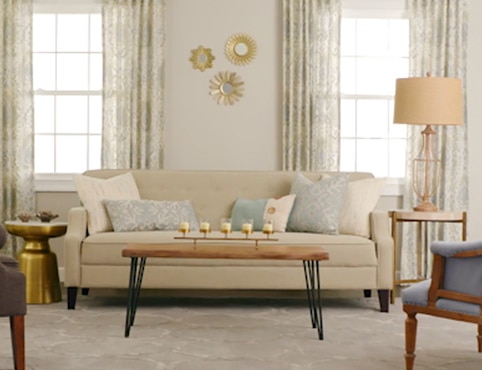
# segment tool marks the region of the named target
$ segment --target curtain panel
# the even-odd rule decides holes
[[[465,92],[467,57],[467,0],[409,0],[410,34],[410,76],[423,77],[428,72],[437,77],[454,77],[462,79]],[[437,132],[434,139],[434,149],[441,161],[441,173],[440,186],[432,201],[440,210],[453,211],[465,211],[468,206],[468,162],[467,139],[467,123],[465,117],[465,124],[461,126],[432,126]],[[417,200],[411,186],[412,182],[413,161],[422,146],[422,131],[424,127],[408,125],[406,185],[404,193],[404,209],[412,209]],[[402,279],[416,277],[416,233],[413,227],[407,227],[403,236],[403,247],[401,273]],[[432,224],[429,233],[429,240],[460,240],[460,225],[444,223],[442,224]],[[427,259],[431,268],[431,258]]]
[[[0,202],[1,222],[15,219],[19,213],[34,213],[35,202],[34,193],[34,133],[33,110],[32,59],[32,19],[33,15],[32,0],[9,0],[0,2],[0,101],[1,105],[0,126],[0,183],[1,193]],[[21,246],[16,238],[8,238],[7,243],[1,251],[14,257]]]
[[[102,164],[103,168],[162,168],[164,148],[164,78],[166,17],[164,0],[105,0],[103,4],[103,50],[104,56]]]
[[[283,102],[282,124],[283,170],[339,170],[339,75],[341,7],[340,0],[283,0]]]

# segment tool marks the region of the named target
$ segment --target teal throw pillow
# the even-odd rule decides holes
[[[149,231],[160,230],[171,231],[178,230],[180,222],[189,222],[191,231],[199,230],[198,222],[190,200],[178,201],[133,200],[110,200],[106,199],[103,201],[115,232],[138,231]]]
[[[287,230],[294,232],[308,232],[338,235],[338,228],[340,213],[344,203],[344,199],[349,179],[349,174],[341,174],[327,178],[323,178],[317,182],[313,182],[305,177],[303,174],[298,172],[295,178],[290,191],[291,194],[296,194],[296,198],[288,222]]]
[[[242,226],[243,219],[253,219],[253,231],[261,231],[263,227],[264,223],[264,217],[263,219],[264,212],[268,199],[249,200],[247,199],[238,198],[235,203],[232,212],[231,218],[233,231],[240,231]]]

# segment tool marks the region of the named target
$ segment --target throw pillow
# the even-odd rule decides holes
[[[178,230],[180,222],[189,222],[190,229],[194,231],[199,229],[198,222],[192,205],[189,200],[179,201],[132,200],[117,200],[105,199],[104,202],[115,232],[135,231],[146,231],[161,230],[172,231]]]
[[[267,202],[265,208],[263,217],[265,221],[273,221],[274,227],[274,232],[285,232],[290,214],[294,204],[296,196],[295,194],[290,194],[280,198],[270,198]]]
[[[233,231],[240,231],[243,223],[243,219],[253,219],[253,231],[261,231],[264,224],[264,221],[263,217],[265,208],[268,200],[264,199],[253,200],[238,198],[235,203],[232,212],[231,216],[232,222],[232,227]]]
[[[74,176],[74,183],[78,193],[81,203],[87,212],[88,233],[91,234],[108,231],[112,231],[112,225],[106,211],[103,201],[104,198],[115,199],[141,199],[132,173],[127,173],[107,179],[100,179],[88,176],[78,175]]]
[[[343,203],[349,178],[349,174],[341,174],[327,178],[323,178],[319,181],[314,183],[302,174],[298,172],[291,187],[290,193],[297,195],[294,204],[288,223],[287,230],[297,232],[309,232],[329,234],[338,234],[338,228],[340,213]]]
[[[356,235],[366,237],[370,237],[370,222],[369,217],[371,212],[375,209],[386,181],[386,178],[373,178],[349,182],[343,206],[341,210],[339,225],[339,233],[344,234]]]
[[[261,199],[257,200],[238,199],[235,203],[231,217],[232,219],[233,230],[240,231],[243,218],[250,218],[254,220],[253,231],[261,231],[265,221],[273,221],[275,232],[285,232],[289,216],[293,206],[296,195],[291,194],[280,198]]]

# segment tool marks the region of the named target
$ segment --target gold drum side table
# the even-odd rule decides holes
[[[30,304],[41,304],[57,302],[61,301],[61,290],[58,271],[57,256],[50,250],[49,241],[50,238],[62,236],[66,233],[67,227],[67,222],[32,222],[6,221],[5,224],[7,230],[10,234],[24,238],[23,250],[18,253],[17,258],[19,262],[19,267],[26,277],[26,301]]]

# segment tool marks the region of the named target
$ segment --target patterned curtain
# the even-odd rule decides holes
[[[464,87],[466,79],[467,27],[467,0],[409,0],[410,30],[410,76],[425,76],[427,72],[431,72],[432,76],[441,77],[456,77],[462,79]],[[467,124],[460,126],[431,126],[438,132],[435,136],[434,150],[439,153],[442,171],[440,185],[436,195],[432,201],[440,210],[453,211],[460,211],[467,210],[468,204],[468,181]],[[410,209],[418,202],[411,187],[412,181],[412,160],[419,153],[422,143],[421,131],[425,127],[408,125],[406,187],[404,197],[404,208]],[[414,228],[407,228],[403,236],[404,241],[402,257],[402,278],[408,278],[416,276],[416,259],[415,242],[416,234]],[[461,236],[460,225],[444,223],[439,225],[430,223],[429,240],[460,240]],[[428,258],[429,268],[432,260]]]
[[[103,6],[104,81],[103,90],[103,124],[102,167],[107,168],[162,168],[164,147],[164,91],[165,29],[166,25],[164,0],[105,0]]]
[[[34,156],[33,98],[32,75],[32,0],[10,0],[0,2],[0,102],[1,106],[0,125],[0,186],[1,190],[0,205],[0,222],[15,219],[18,214],[23,212],[32,213],[35,207],[34,186]],[[8,243],[1,251],[15,257],[17,251],[16,238],[8,238]]]
[[[337,170],[339,166],[339,71],[341,7],[340,0],[283,0],[283,148],[283,170]]]

